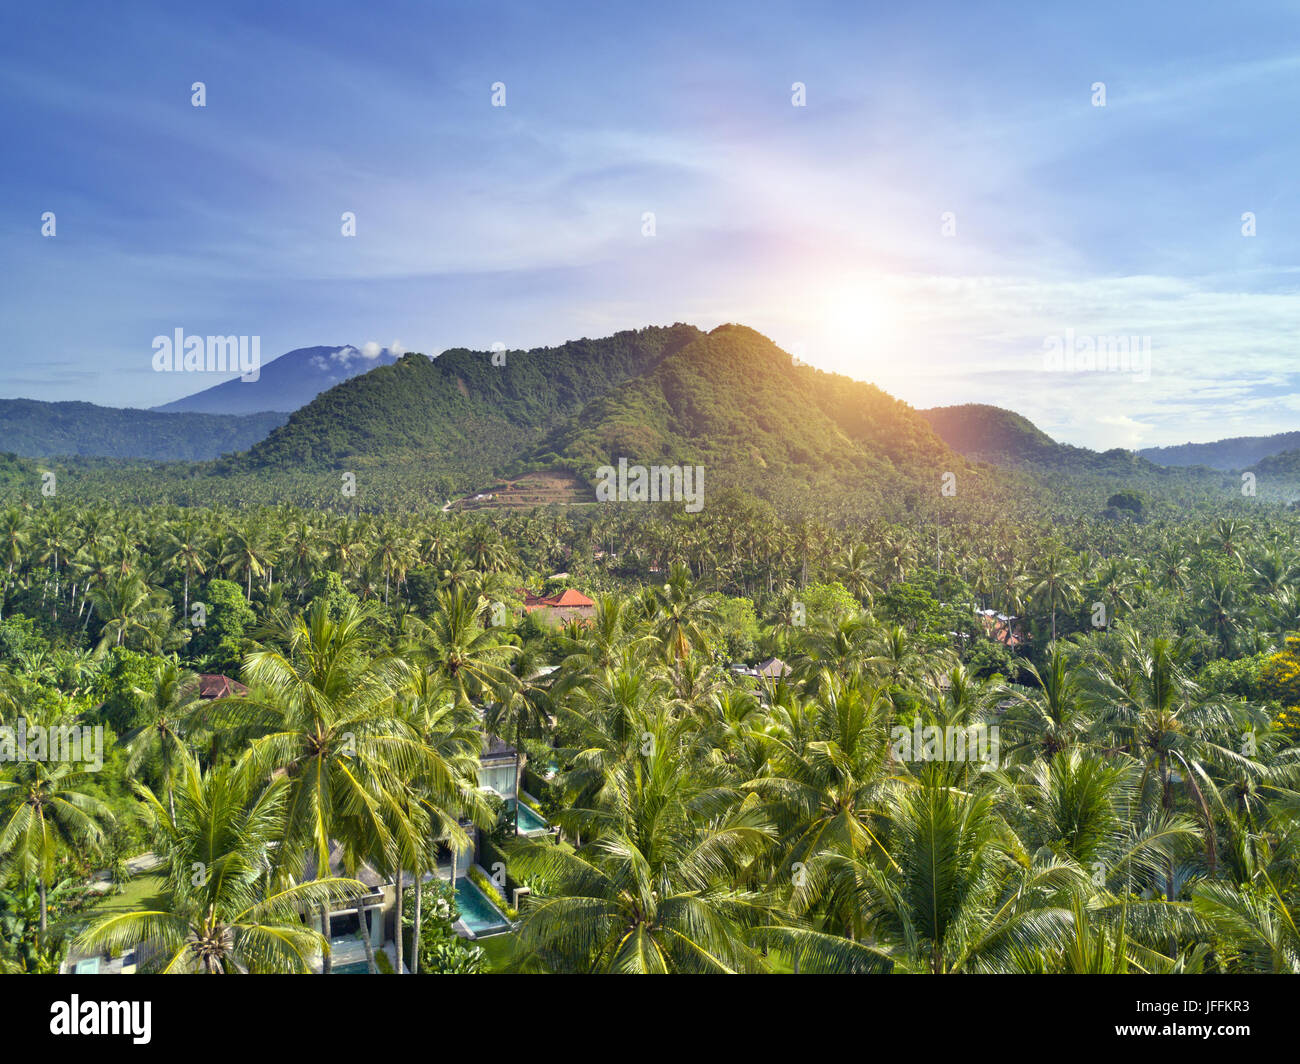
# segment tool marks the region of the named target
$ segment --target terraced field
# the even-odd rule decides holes
[[[506,509],[531,509],[552,504],[567,505],[591,504],[595,502],[593,489],[576,475],[566,470],[551,470],[529,473],[513,480],[503,480],[452,503],[449,509],[460,510]]]

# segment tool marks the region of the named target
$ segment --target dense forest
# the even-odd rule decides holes
[[[306,971],[325,946],[314,914],[358,896],[362,869],[436,871],[440,853],[477,833],[500,859],[506,881],[482,884],[511,919],[510,933],[476,942],[453,934],[457,896],[435,881],[402,899],[406,967],[424,972],[1255,972],[1299,970],[1297,842],[1300,772],[1300,559],[1290,510],[1200,482],[1198,499],[1089,480],[1042,482],[971,466],[998,490],[942,493],[939,467],[911,469],[918,496],[875,514],[721,488],[698,515],[670,505],[590,505],[511,513],[442,512],[440,498],[367,510],[359,495],[324,508],[209,495],[201,506],[139,506],[107,470],[45,499],[32,469],[12,460],[5,471],[13,504],[0,512],[0,724],[103,726],[103,770],[26,760],[0,765],[0,961],[9,971],[54,971],[70,950],[117,950],[148,939],[169,971]],[[477,777],[486,734],[521,750],[536,813],[559,832],[526,838]],[[592,617],[552,628],[521,609],[523,594],[567,587],[593,598]],[[148,907],[132,903],[132,860],[148,851],[163,861]],[[659,421],[676,439],[716,431],[668,403]],[[106,877],[125,900],[110,915],[92,884]],[[203,694],[198,676],[228,676],[244,686]]]

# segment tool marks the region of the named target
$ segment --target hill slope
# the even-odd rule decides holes
[[[723,325],[667,356],[652,369],[589,404],[549,439],[537,458],[574,464],[589,474],[597,467],[626,457],[630,463],[704,464],[714,479],[759,488],[765,479],[795,475],[804,482],[849,483],[872,477],[881,478],[930,474],[952,465],[952,453],[913,409],[872,385],[800,365],[763,335],[740,325]]]
[[[692,341],[700,332],[689,325],[621,332],[605,339],[574,341],[555,348],[504,352],[504,364],[494,364],[493,353],[452,349],[433,359],[416,353],[341,384],[313,400],[239,461],[255,467],[319,468],[411,461],[468,477],[467,487],[475,477],[491,476],[532,450],[552,429],[591,400],[656,364],[666,353]]]
[[[233,414],[248,414],[267,411],[292,412],[308,403],[321,393],[346,380],[382,365],[392,364],[398,357],[386,348],[369,357],[359,349],[347,345],[340,347],[319,346],[296,349],[263,364],[257,380],[245,382],[236,377],[189,396],[154,408],[158,412],[191,412]]]
[[[1237,437],[1202,444],[1189,443],[1181,445],[1141,449],[1137,454],[1159,465],[1181,467],[1202,465],[1221,470],[1239,470],[1248,468],[1261,460],[1300,448],[1300,430],[1267,436]]]
[[[148,459],[162,461],[206,461],[227,453],[245,450],[284,422],[286,414],[265,412],[243,416],[193,413],[165,413],[144,410],[107,408],[84,402],[50,402],[15,399],[0,401],[0,440],[7,449],[28,457],[77,456]]]
[[[985,404],[965,404],[919,411],[921,415],[953,449],[973,460],[1006,467],[1034,471],[1064,471],[1107,475],[1154,474],[1159,468],[1133,452],[1118,448],[1102,452],[1056,442],[1027,419],[1009,410]]]

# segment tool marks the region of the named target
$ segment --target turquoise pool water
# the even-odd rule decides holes
[[[346,964],[332,967],[331,974],[369,974],[368,962],[364,961]]]
[[[522,833],[547,830],[549,825],[545,819],[523,802],[517,802],[518,812],[518,830]]]
[[[510,926],[509,921],[467,877],[459,877],[456,882],[457,905],[461,913],[461,919],[477,938],[494,932],[508,930]]]

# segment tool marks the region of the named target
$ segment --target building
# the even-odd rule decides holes
[[[535,595],[528,592],[524,592],[524,612],[529,615],[536,614],[538,620],[551,625],[559,626],[575,620],[586,623],[594,617],[596,605],[594,601],[576,590],[569,588],[559,593],[547,596]]]
[[[1003,614],[990,609],[976,611],[986,635],[990,638],[1012,649],[1017,649],[1026,641],[1017,617]]]
[[[789,674],[791,670],[789,666],[778,658],[773,657],[757,666],[757,675],[764,678],[777,679]]]
[[[248,692],[248,688],[241,683],[229,677],[218,674],[199,674],[199,697],[206,700],[243,695]]]

